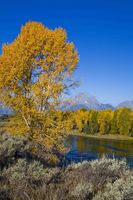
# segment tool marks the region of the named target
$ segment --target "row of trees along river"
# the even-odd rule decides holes
[[[78,133],[92,134],[93,135],[98,133],[102,135],[108,134],[117,135],[115,134],[129,136],[133,136],[133,113],[131,109],[127,108],[120,108],[116,110],[113,110],[109,109],[100,111],[94,110],[90,110],[82,109],[75,111],[65,111],[67,112],[56,111],[56,120],[60,123],[64,123],[65,121],[65,125],[71,130],[77,130]]]

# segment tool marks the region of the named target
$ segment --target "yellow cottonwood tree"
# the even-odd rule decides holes
[[[74,120],[76,125],[76,129],[77,128],[79,132],[83,132],[84,127],[87,123],[89,117],[89,113],[86,111],[83,110],[85,109],[80,109],[76,111],[75,114],[75,118],[74,116],[75,119]]]
[[[41,23],[35,22],[29,22],[21,28],[20,33],[14,41],[10,44],[4,44],[2,49],[2,53],[0,57],[0,101],[5,105],[10,107],[16,111],[21,114],[22,118],[25,123],[25,126],[28,132],[25,132],[30,139],[35,139],[39,142],[45,141],[46,146],[49,142],[52,146],[60,139],[60,134],[57,134],[61,131],[57,131],[50,116],[50,112],[55,109],[59,102],[62,93],[74,84],[71,80],[71,76],[77,65],[78,59],[78,55],[73,43],[68,42],[66,32],[62,28],[58,28],[54,30],[50,30]],[[53,131],[56,130],[57,132]]]

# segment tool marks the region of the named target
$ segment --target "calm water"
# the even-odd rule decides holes
[[[67,140],[67,145],[70,149],[70,150],[67,154],[65,159],[67,163],[83,161],[84,160],[92,160],[100,157],[104,154],[108,156],[109,157],[115,157],[121,159],[125,158],[132,169],[133,167],[133,143],[125,141],[113,141],[108,140],[98,139],[89,138],[81,136],[69,136],[69,138]]]

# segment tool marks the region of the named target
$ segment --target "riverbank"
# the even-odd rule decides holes
[[[109,134],[103,135],[98,134],[94,135],[86,135],[88,134],[73,132],[75,133],[70,134],[72,135],[79,136],[83,136],[84,137],[97,139],[108,140],[124,141],[131,142],[133,143],[133,137],[126,136],[120,135],[113,135]]]

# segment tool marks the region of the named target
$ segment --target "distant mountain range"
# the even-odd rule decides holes
[[[104,104],[99,102],[95,97],[85,93],[80,93],[74,97],[66,100],[62,103],[60,108],[64,111],[69,110],[77,110],[83,108],[85,108],[89,110],[105,110],[110,108],[110,109],[114,110],[118,108],[124,107],[131,108],[133,111],[133,101],[125,101],[119,104],[118,106],[114,107],[110,104]],[[12,113],[11,109],[5,107],[0,104],[0,115],[8,115]]]
[[[127,107],[132,109],[133,111],[133,100],[131,101],[125,101],[121,103],[116,107],[118,108],[123,107]]]
[[[89,95],[85,93],[81,93],[76,96],[70,99],[65,100],[61,106],[61,110],[77,110],[81,108],[85,108],[89,110],[105,110],[110,108],[110,109],[114,110],[121,107],[127,107],[132,109],[133,111],[133,101],[125,101],[121,103],[117,106],[115,107],[110,104],[105,104],[101,103],[93,96]]]

